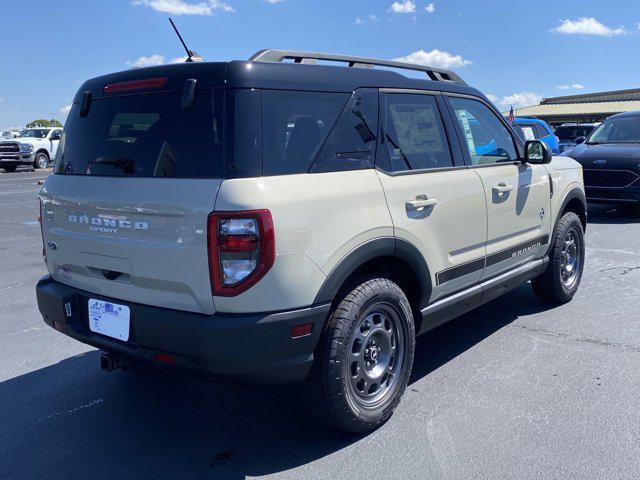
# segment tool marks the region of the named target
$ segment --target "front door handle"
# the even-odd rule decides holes
[[[501,195],[510,192],[514,190],[514,186],[501,181],[498,185],[493,187],[493,192],[499,195]]]
[[[427,195],[418,195],[412,200],[405,202],[405,207],[408,212],[415,211],[422,211],[427,208],[436,206],[438,202],[436,198],[428,198]]]

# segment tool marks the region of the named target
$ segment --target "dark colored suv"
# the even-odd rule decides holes
[[[562,154],[581,162],[584,170],[584,182],[588,201],[594,203],[640,205],[640,112],[629,112],[611,116],[591,133],[585,142]]]

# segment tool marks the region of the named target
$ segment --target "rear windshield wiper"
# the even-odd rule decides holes
[[[130,158],[132,157],[120,158],[100,157],[95,160],[88,163],[87,168],[92,164],[106,165],[120,168],[126,174],[133,174],[135,170],[135,162]]]

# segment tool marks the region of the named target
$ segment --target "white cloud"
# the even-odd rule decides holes
[[[126,63],[133,68],[140,68],[165,64],[164,63],[165,56],[159,54],[155,54],[150,56],[142,56],[137,59],[133,61],[127,61]]]
[[[266,0],[267,3],[271,4],[275,4],[283,2],[285,0]]]
[[[185,56],[177,57],[174,58],[169,61],[169,63],[173,64],[180,63],[184,63],[187,59],[188,58],[185,54]]]
[[[369,20],[372,21],[378,21],[378,16],[375,14],[370,14],[368,17]],[[640,29],[640,25],[639,23],[639,27]]]
[[[425,10],[426,11],[429,13],[434,13],[436,9],[434,3],[428,3],[430,4],[426,5]]]
[[[394,1],[391,5],[389,10],[395,13],[412,13],[416,12],[416,6],[414,0],[402,0],[400,1]]]
[[[603,24],[595,18],[591,17],[581,17],[576,20],[570,20],[568,19],[562,20],[560,25],[552,30],[553,32],[562,34],[575,35],[583,35],[608,36],[620,35],[626,33],[625,29],[621,27],[619,28],[613,29]]]
[[[197,3],[193,3],[182,0],[133,0],[131,5],[140,5],[145,6],[159,12],[177,15],[211,15],[217,10],[228,12],[235,12],[235,9],[230,5],[220,0],[208,0]]]
[[[500,98],[495,95],[491,94],[486,94],[486,96],[491,102],[496,103],[497,103],[499,99]]]
[[[5,101],[4,97],[0,97],[0,103],[1,103]]]
[[[579,83],[575,83],[573,84],[565,84],[556,86],[556,89],[561,90],[580,90],[586,88],[585,86]]]
[[[357,25],[360,25],[364,23],[364,21],[359,17],[357,17],[354,23]]]
[[[65,115],[67,115],[71,109],[72,107],[72,105],[65,105],[59,109],[59,113]]]
[[[435,49],[427,51],[420,49],[405,56],[396,58],[393,60],[404,62],[412,63],[434,67],[443,68],[453,68],[462,67],[473,63],[459,55],[455,55],[448,52]]]
[[[496,102],[501,106],[509,107],[512,106],[515,108],[535,105],[539,104],[543,97],[542,95],[536,93],[530,92],[521,92],[515,93],[505,96],[500,99]]]

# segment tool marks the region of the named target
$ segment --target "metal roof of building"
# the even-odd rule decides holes
[[[514,109],[515,116],[547,116],[580,115],[606,115],[630,111],[640,110],[640,100],[632,101],[594,102],[572,103],[540,104],[540,105]]]

